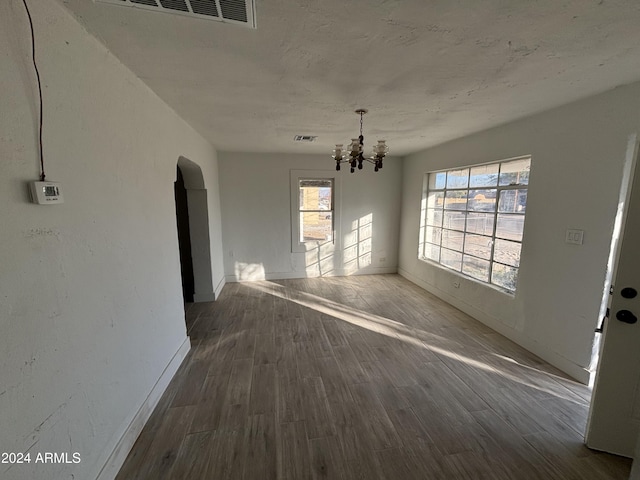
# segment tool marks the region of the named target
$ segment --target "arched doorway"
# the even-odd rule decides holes
[[[180,259],[182,286],[184,302],[189,303],[194,302],[194,296],[195,290],[191,244],[189,220],[188,203],[187,191],[185,187],[183,174],[179,166],[177,166],[177,178],[174,187],[176,210],[176,218]]]
[[[183,291],[185,302],[206,302],[216,300],[212,280],[209,224],[207,193],[201,168],[193,162],[181,156],[177,163],[177,168],[175,188],[177,225],[182,277]]]

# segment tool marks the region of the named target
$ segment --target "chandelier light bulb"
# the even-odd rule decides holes
[[[389,148],[386,144],[386,140],[378,140],[378,144],[373,147],[374,156],[383,157],[388,153],[389,149]]]

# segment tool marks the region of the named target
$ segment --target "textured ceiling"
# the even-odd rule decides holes
[[[59,0],[79,21],[170,106],[221,151],[330,153],[335,143],[346,143],[359,132],[359,118],[353,111],[360,106],[370,110],[363,120],[366,150],[379,138],[387,139],[392,154],[403,155],[640,79],[640,3],[636,0],[524,0],[518,1],[426,0],[257,0],[257,29],[80,0]],[[315,143],[293,143],[295,134],[319,136]]]

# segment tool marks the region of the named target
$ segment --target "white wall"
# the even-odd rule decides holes
[[[219,152],[220,169],[223,241],[225,252],[225,273],[228,281],[286,278],[298,278],[322,275],[338,275],[397,272],[398,233],[400,213],[401,160],[392,158],[386,159],[384,168],[378,173],[373,172],[373,165],[366,164],[363,170],[350,175],[348,167],[337,173],[329,155],[264,154]],[[335,246],[325,246],[320,252],[292,253],[290,202],[290,170],[321,170],[325,169],[330,177],[339,173],[341,187],[338,194],[339,221]],[[369,249],[366,237],[371,237],[370,256],[365,253]],[[354,259],[354,250],[359,250],[358,259]],[[324,258],[319,269],[318,257]]]
[[[526,347],[580,380],[587,382],[593,344],[593,332],[598,322],[614,220],[628,135],[640,130],[640,84],[633,84],[550,111],[448,143],[407,157],[404,162],[401,241],[400,246],[400,273]],[[418,232],[423,173],[430,171],[527,155],[532,154],[532,162],[525,229],[517,294],[513,297],[444,269],[418,260]],[[585,230],[584,244],[580,246],[565,244],[565,233],[568,228]],[[461,282],[460,288],[453,288],[456,280]]]
[[[29,2],[34,20],[38,61],[44,90],[44,149],[47,179],[63,183],[65,204],[40,206],[29,203],[25,182],[38,179],[37,130],[37,92],[31,61],[28,23],[21,0],[0,1],[0,391],[0,450],[8,452],[79,452],[82,462],[76,465],[0,465],[2,479],[95,479],[139,409],[154,397],[148,397],[166,369],[173,369],[188,349],[183,311],[173,189],[177,161],[181,155],[200,165],[208,191],[214,286],[223,281],[216,154],[215,149],[175,114],[55,2]],[[136,421],[143,421],[148,412],[142,409]]]

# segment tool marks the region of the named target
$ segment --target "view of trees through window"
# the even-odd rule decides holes
[[[299,222],[300,242],[315,241],[333,241],[333,179],[299,179]]]
[[[517,277],[523,236],[531,158],[527,157],[513,160],[427,174],[427,187],[423,205],[420,234],[420,254],[423,259],[433,261],[480,281],[493,284],[511,292],[516,291]]]

